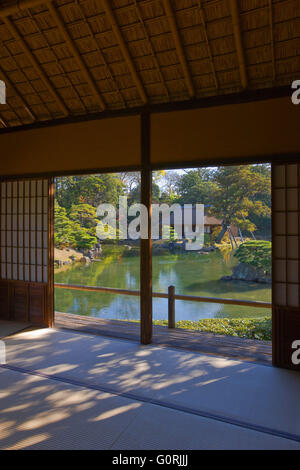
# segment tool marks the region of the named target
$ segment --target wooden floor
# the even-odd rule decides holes
[[[271,365],[272,361],[272,347],[271,342],[263,341],[258,341],[233,337],[216,335],[208,333],[179,329],[171,330],[165,327],[158,326],[154,326],[153,331],[153,344],[184,349],[186,350],[202,352],[206,354],[218,355]],[[68,329],[110,337],[115,337],[138,342],[140,341],[140,327],[139,323],[111,320],[107,320],[62,313],[55,313],[55,327]]]

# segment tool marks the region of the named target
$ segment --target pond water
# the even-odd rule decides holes
[[[232,268],[238,261],[230,254],[223,254],[218,251],[204,255],[193,253],[187,253],[160,255],[153,256],[153,291],[166,293],[169,285],[175,285],[177,294],[212,297],[217,297],[271,302],[271,286],[262,284],[240,281],[221,282],[220,277],[232,274]],[[108,250],[102,260],[86,266],[78,264],[55,274],[55,282],[60,283],[119,288],[130,290],[139,290],[139,278],[140,260],[138,256],[127,257],[121,256],[120,251],[116,248]],[[140,320],[139,298],[135,297],[103,293],[93,293],[55,289],[55,307],[56,311],[83,315],[107,319]],[[182,301],[176,301],[176,321],[183,320],[189,320],[194,321],[205,318],[226,318],[261,317],[272,314],[269,309],[225,305]],[[168,316],[168,308],[167,299],[153,299],[153,320],[166,320]]]

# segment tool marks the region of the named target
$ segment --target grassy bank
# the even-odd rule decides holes
[[[220,335],[224,335],[252,339],[270,341],[272,337],[272,322],[270,316],[258,319],[254,318],[240,319],[204,319],[197,321],[180,321],[176,323],[176,328],[195,330],[204,332],[208,332]],[[167,326],[169,322],[165,321],[154,321],[155,325]]]

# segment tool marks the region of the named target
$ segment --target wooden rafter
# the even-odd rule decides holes
[[[245,58],[243,45],[241,29],[239,15],[239,10],[237,0],[229,0],[230,9],[232,18],[233,26],[233,30],[238,59],[240,72],[241,82],[243,88],[246,89],[248,86],[248,78]]]
[[[1,127],[7,128],[8,126],[5,120],[0,116],[0,124],[3,126]]]
[[[2,79],[6,84],[13,92],[14,95],[18,97],[18,98],[22,104],[22,105],[30,117],[33,123],[36,119],[36,118],[32,111],[29,108],[27,104],[22,96],[15,87],[7,75],[4,71],[0,69],[0,79]]]
[[[6,43],[2,41],[1,45],[6,51],[8,55],[8,56],[14,64],[16,68],[23,76],[26,82],[30,89],[32,89],[39,101],[41,106],[45,108],[48,114],[48,118],[52,120],[52,116],[46,105],[39,94],[37,93],[32,84],[25,73],[24,73],[23,69],[21,69],[16,59],[16,58],[11,52]],[[40,116],[36,118],[40,120]]]
[[[154,49],[152,43],[151,38],[148,33],[147,28],[143,19],[140,7],[138,2],[135,0],[135,3],[136,13],[139,20],[145,36],[149,45],[151,52],[151,54],[156,65],[157,70],[163,87],[164,87],[165,93],[168,99],[170,98],[169,91],[164,78],[161,68]]]
[[[273,9],[272,0],[269,0],[268,7],[269,11],[270,25],[270,41],[271,45],[272,61],[272,74],[273,82],[276,78],[276,64],[275,53],[274,34],[273,14]]]
[[[168,18],[170,26],[174,39],[177,53],[184,73],[185,79],[189,93],[191,98],[195,97],[196,92],[194,86],[185,55],[181,39],[177,25],[176,18],[173,9],[171,5],[170,0],[162,0],[166,14]]]
[[[208,35],[205,17],[204,11],[202,3],[202,0],[198,0],[198,4],[200,15],[201,20],[206,43],[209,57],[211,66],[212,73],[213,75],[216,88],[217,89],[219,88],[219,84],[218,80],[215,66],[214,61],[214,59]]]
[[[106,110],[106,105],[91,74],[78,51],[78,50],[63,21],[59,12],[54,6],[52,2],[48,2],[48,8],[51,14],[54,19],[59,30],[77,62],[79,65],[80,69],[99,104],[102,110]]]
[[[136,86],[139,92],[139,94],[144,104],[147,104],[148,100],[144,87],[138,74],[131,56],[119,26],[117,22],[109,0],[102,0],[102,4],[106,14],[109,19],[112,29],[117,40],[122,53],[132,76]]]
[[[99,46],[97,38],[92,29],[89,22],[86,17],[84,12],[79,2],[77,4],[78,9],[80,12],[84,22],[84,24],[86,24],[90,34],[91,38],[93,39],[98,52],[104,65],[108,75],[108,77],[111,83],[114,84],[115,90],[116,91],[112,93],[115,93],[119,95],[121,101],[124,108],[126,108],[126,103],[123,96],[121,91],[114,76],[113,75],[110,66],[105,57],[101,49]]]
[[[55,61],[57,65],[65,79],[69,84],[75,95],[82,105],[83,110],[86,111],[87,109],[81,97],[69,76],[68,75],[65,71],[64,68],[60,62],[56,50],[52,47],[51,46],[47,37],[42,30],[36,20],[35,16],[28,10],[30,17],[33,22],[34,26],[38,29],[38,33],[40,37],[41,35],[47,46],[48,50],[52,53],[55,58]]]
[[[68,110],[63,101],[56,91],[46,74],[31,51],[24,39],[10,19],[8,17],[4,17],[3,20],[7,28],[15,39],[20,42],[25,53],[34,68],[45,84],[59,106],[64,115],[68,116],[69,114]]]

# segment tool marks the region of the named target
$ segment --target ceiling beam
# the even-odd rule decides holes
[[[232,18],[233,26],[233,30],[238,59],[240,72],[240,75],[242,86],[245,90],[248,86],[248,78],[245,58],[243,44],[241,28],[240,24],[239,11],[237,0],[229,0],[230,10]]]
[[[23,106],[33,122],[36,120],[36,117],[30,109],[22,96],[15,87],[7,75],[4,71],[0,69],[0,79],[1,79],[5,82],[6,86],[10,88],[15,96],[17,96],[20,101],[21,101],[22,105]]]
[[[144,104],[147,104],[148,100],[144,87],[138,74],[131,56],[122,34],[122,33],[118,24],[114,13],[111,7],[111,4],[109,0],[102,0],[102,4],[106,14],[109,20],[114,34],[117,39],[120,48],[134,81],[137,88],[139,92],[140,97]]]
[[[18,41],[19,41],[26,55],[39,76],[41,77],[48,89],[53,96],[55,100],[60,108],[64,116],[68,116],[69,112],[63,101],[56,91],[46,74],[31,51],[24,39],[10,19],[6,16],[3,20],[7,28],[12,36]]]
[[[35,7],[45,3],[53,0],[18,0],[15,4],[1,8],[0,11],[0,18],[2,18],[17,14],[26,9]]]
[[[194,86],[185,55],[181,39],[177,25],[176,18],[173,9],[171,5],[170,0],[163,0],[164,9],[169,21],[170,26],[174,39],[177,53],[184,73],[185,79],[189,93],[190,97],[194,98],[196,94]]]
[[[106,110],[106,105],[104,102],[96,84],[91,74],[78,51],[77,47],[74,42],[68,31],[66,26],[63,21],[61,16],[57,9],[54,6],[52,2],[48,2],[48,8],[51,14],[54,19],[59,30],[77,62],[79,64],[81,71],[85,78],[89,86],[97,100],[99,105],[102,110]]]

